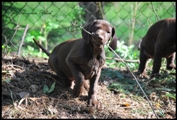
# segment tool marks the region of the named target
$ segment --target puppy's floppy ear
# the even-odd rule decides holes
[[[84,31],[86,30],[87,31],[91,33],[92,33],[91,28],[92,30],[92,27],[96,21],[94,21],[90,23],[84,27],[85,30],[83,30],[82,28],[82,36],[85,41],[86,39],[86,41],[88,44],[91,38],[91,35],[88,33]]]
[[[117,41],[118,39],[115,33],[115,29],[116,28],[112,27],[112,39],[109,44],[109,45],[114,51],[117,47]]]

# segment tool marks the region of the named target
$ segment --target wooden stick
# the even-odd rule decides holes
[[[124,62],[135,63],[139,63],[139,60],[124,60]],[[120,59],[116,58],[110,58],[106,57],[106,59],[111,60],[116,60],[118,62],[122,62]]]
[[[24,41],[24,37],[25,38],[28,27],[28,24],[27,24],[24,32],[22,38],[20,46],[19,45],[18,56],[22,55],[21,54],[21,49]]]

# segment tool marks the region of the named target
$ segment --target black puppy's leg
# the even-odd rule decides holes
[[[153,64],[153,70],[150,78],[152,78],[156,75],[159,75],[159,73],[161,65],[162,58],[161,51],[160,49],[155,49],[154,59]]]
[[[90,80],[90,88],[88,94],[88,106],[93,106],[97,107],[98,103],[96,98],[96,94],[98,81],[100,77],[101,70],[99,70],[98,74],[93,76]]]
[[[176,69],[176,65],[174,64],[176,53],[172,53],[174,54],[168,58],[166,58],[167,62],[167,64],[166,68],[169,70],[174,69],[172,68]]]
[[[89,87],[85,79],[84,82],[84,88],[88,91],[89,91]]]
[[[60,71],[56,68],[58,67],[53,68],[53,69],[59,78],[59,79],[64,86],[67,87],[71,87],[72,83],[72,81],[68,79],[68,77]]]
[[[57,74],[59,78],[62,82],[64,85],[64,86],[69,87],[71,87],[72,83],[73,82],[66,77],[68,76],[65,76],[62,72],[58,72]]]
[[[68,79],[68,77],[61,71],[60,71],[59,67],[60,67],[56,56],[55,55],[51,55],[49,58],[48,63],[51,69],[56,73],[59,78],[59,79],[65,87],[71,87],[72,83],[72,81]]]
[[[79,67],[77,66],[79,65],[74,64],[72,60],[68,60],[67,63],[68,61],[68,65],[71,71],[75,81],[75,87],[74,85],[73,93],[75,97],[79,97],[81,95],[84,88],[84,83],[85,85],[84,81],[85,82],[84,76],[81,71]]]
[[[85,83],[84,77],[82,73],[77,71],[77,72],[74,73],[77,75],[74,75],[75,83],[74,89],[73,92],[74,96],[78,97],[79,96],[82,94],[84,87],[84,83],[85,85],[84,81]]]
[[[142,48],[140,51],[140,63],[139,67],[138,72],[140,72],[141,76],[146,77],[148,77],[146,73],[146,66],[148,58],[145,54]]]

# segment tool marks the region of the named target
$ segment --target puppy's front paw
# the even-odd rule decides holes
[[[75,97],[79,97],[82,93],[83,89],[83,85],[82,87],[77,87],[79,86],[75,85],[73,90],[73,94]]]
[[[139,75],[138,78],[143,79],[149,79],[150,78],[147,74],[143,74],[143,73]]]
[[[100,104],[101,105],[99,101],[96,99],[95,95],[91,95],[93,96],[89,99],[88,100],[88,106],[94,106],[96,108],[100,108]]]
[[[169,70],[176,69],[176,65],[172,63],[169,65],[167,65],[167,69]]]
[[[87,107],[88,107],[88,113],[92,114],[96,111],[101,111],[103,108],[101,103],[96,100],[93,100],[91,104],[90,102]]]

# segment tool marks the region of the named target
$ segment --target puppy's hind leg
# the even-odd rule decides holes
[[[59,78],[62,82],[65,87],[71,87],[72,83],[72,81],[67,78],[64,74],[60,72],[61,73],[57,73],[57,74]]]
[[[58,61],[55,55],[51,54],[49,58],[48,63],[51,69],[56,73],[59,78],[59,79],[63,85],[63,86],[68,87],[70,87],[72,85],[72,81],[68,79],[68,77],[60,70],[58,65]]]
[[[167,60],[167,64],[166,68],[169,70],[174,69],[172,68],[176,69],[176,65],[174,64],[176,53],[172,53],[174,54],[170,57],[165,59]]]
[[[140,54],[140,63],[139,67],[138,72],[140,72],[140,75],[142,78],[146,77],[144,78],[149,78],[149,77],[146,73],[146,69],[148,57],[146,56],[143,50],[144,49],[141,49]]]
[[[55,73],[56,73],[59,78],[59,79],[63,85],[63,86],[69,88],[67,87],[71,87],[72,83],[72,81],[68,79],[68,77],[63,73],[55,68],[54,69]]]
[[[89,86],[86,81],[85,79],[84,82],[84,87],[88,92],[89,90]]]

